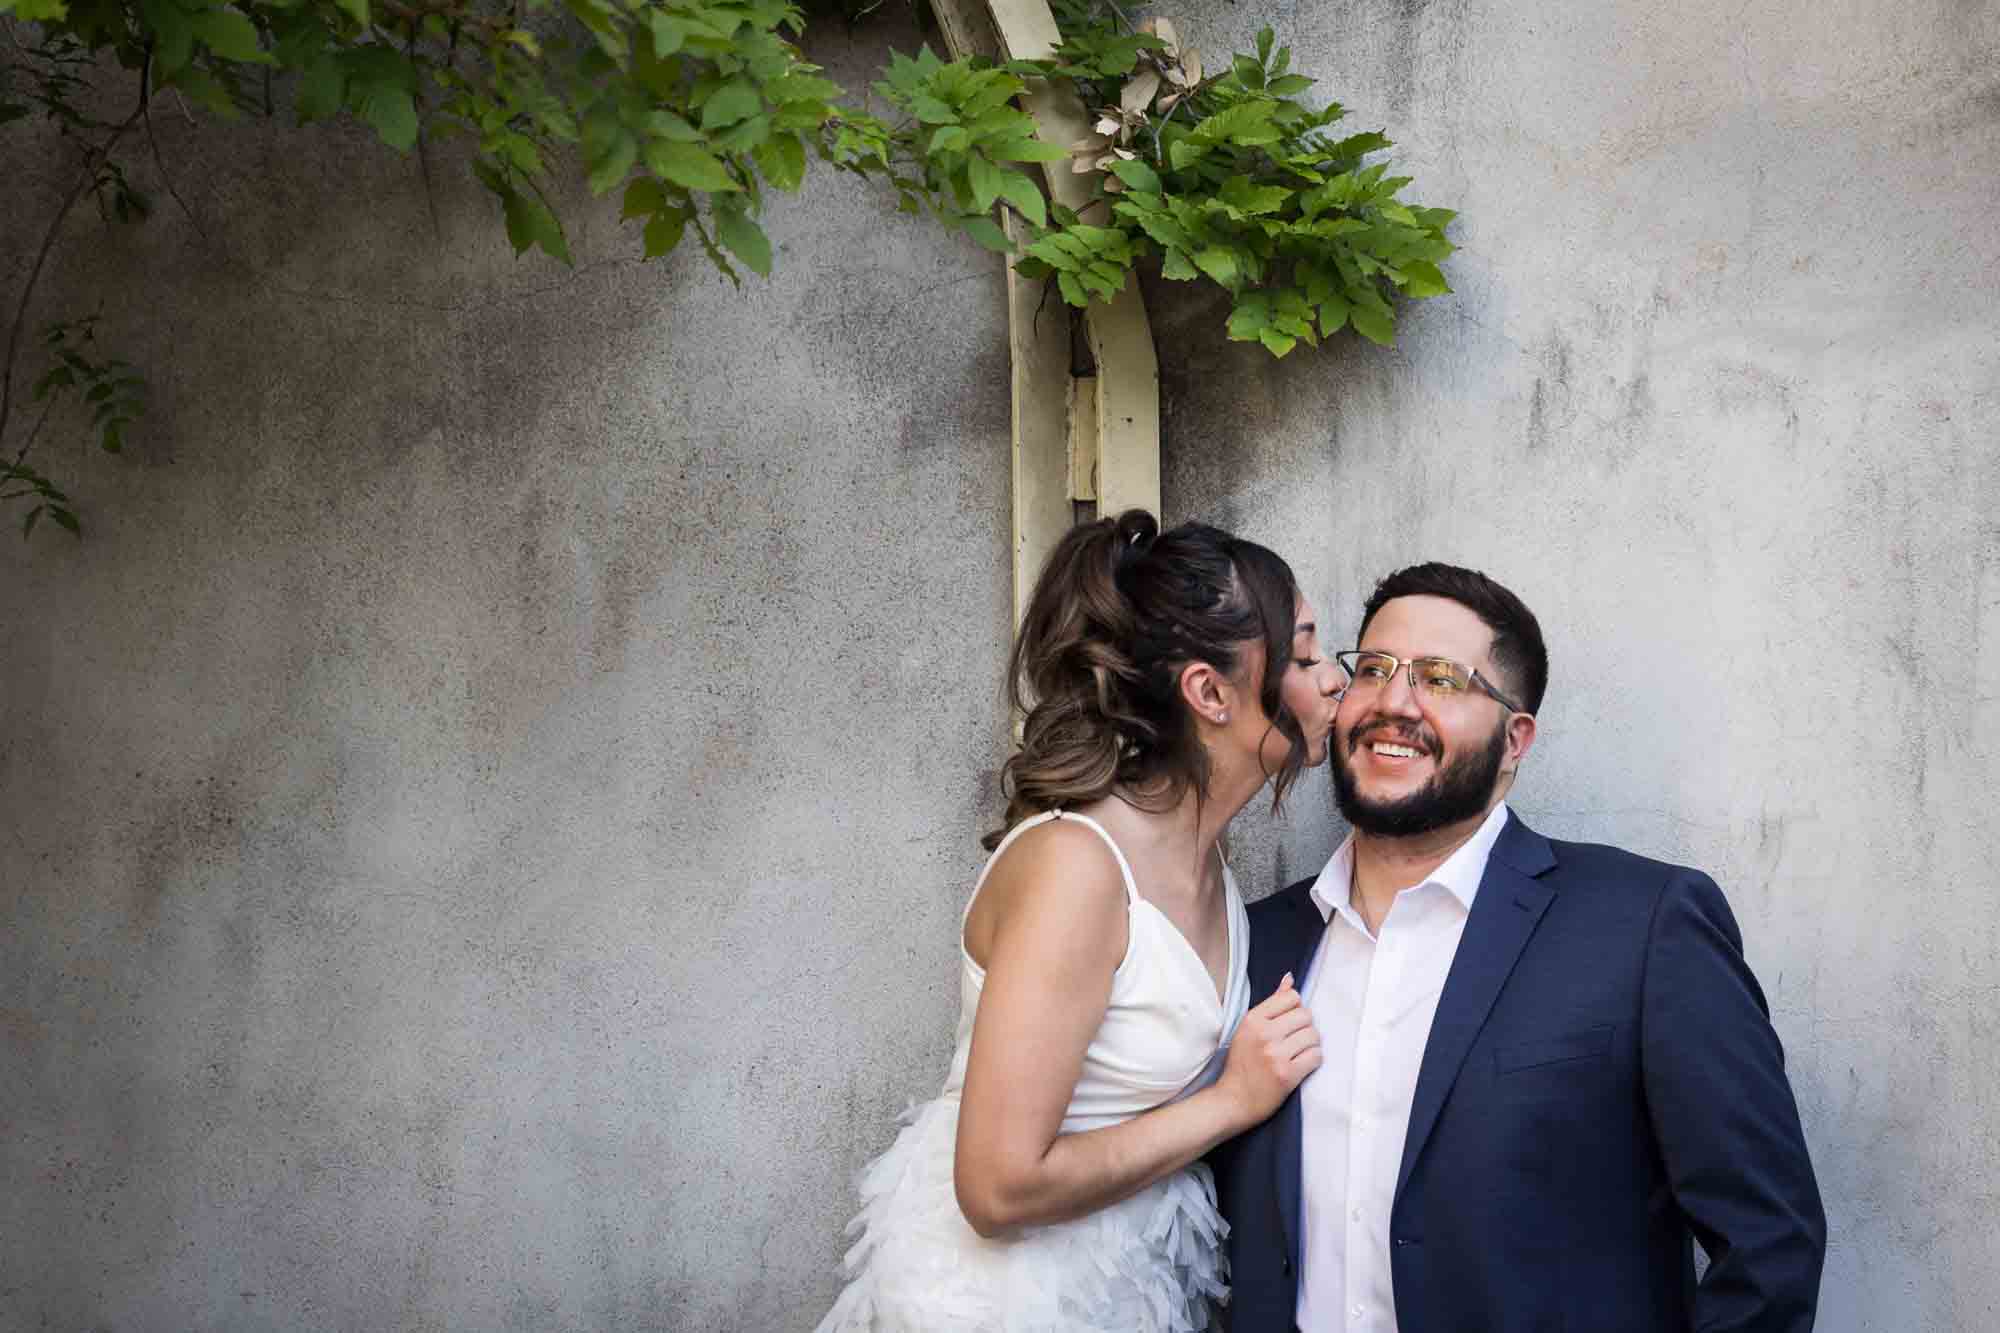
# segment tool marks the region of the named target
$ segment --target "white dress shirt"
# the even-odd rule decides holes
[[[1301,1086],[1301,1286],[1296,1320],[1303,1333],[1397,1333],[1390,1253],[1391,1211],[1418,1074],[1439,999],[1494,843],[1508,818],[1505,803],[1497,805],[1470,839],[1421,883],[1399,892],[1374,937],[1350,901],[1354,853],[1351,834],[1312,886],[1311,897],[1328,923],[1301,991],[1322,1041],[1323,1063]]]

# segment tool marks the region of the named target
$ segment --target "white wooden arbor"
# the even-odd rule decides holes
[[[1112,515],[1132,506],[1160,513],[1159,397],[1157,356],[1136,277],[1111,302],[1093,302],[1085,312],[1093,374],[1073,374],[1069,311],[1055,295],[1045,303],[1042,284],[1024,279],[1009,266],[1007,276],[1012,382],[1012,497],[1014,620],[1018,624],[1042,561],[1075,519],[1077,501],[1093,501],[1099,514]],[[931,0],[952,58],[977,55],[993,59],[1041,59],[1051,54],[1061,40],[1048,0]],[[1040,139],[1066,149],[1092,132],[1088,111],[1071,92],[1032,81],[1023,106],[1037,121]],[[1043,165],[1051,196],[1056,202],[1080,211],[1091,197],[1094,176],[1074,174],[1066,159]]]

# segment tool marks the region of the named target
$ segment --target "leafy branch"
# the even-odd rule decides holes
[[[1028,277],[1053,277],[1072,306],[1115,294],[1140,256],[1157,256],[1166,279],[1211,281],[1231,292],[1230,338],[1261,343],[1277,357],[1350,326],[1374,343],[1393,343],[1397,299],[1433,297],[1451,290],[1438,266],[1454,249],[1444,234],[1454,212],[1403,204],[1396,196],[1409,181],[1363,159],[1392,145],[1378,131],[1335,137],[1328,130],[1346,114],[1336,102],[1315,110],[1299,99],[1316,81],[1290,70],[1291,49],[1277,46],[1271,28],[1260,31],[1255,55],[1237,54],[1225,72],[1205,77],[1200,57],[1164,18],[1127,30],[1116,10],[1110,22],[1091,19],[1088,4],[1065,5],[1072,23],[1051,64],[1055,74],[1070,78],[1087,106],[1099,107],[1093,134],[1072,146],[1076,172],[1102,171],[1099,218],[1072,221],[1035,239],[1017,267]]]
[[[1167,279],[1214,282],[1232,294],[1229,336],[1259,342],[1279,357],[1349,326],[1374,342],[1392,342],[1398,301],[1443,294],[1449,212],[1400,202],[1406,180],[1363,160],[1391,145],[1380,133],[1334,136],[1343,109],[1299,100],[1312,85],[1265,29],[1255,51],[1210,74],[1166,19],[1132,23],[1116,0],[1052,0],[1064,40],[1048,61],[1001,63],[895,55],[874,87],[896,123],[859,110],[795,45],[805,14],[789,0],[0,0],[0,126],[39,117],[83,150],[78,175],[57,206],[14,303],[0,375],[0,448],[6,448],[28,313],[47,261],[77,203],[90,194],[108,222],[142,221],[152,204],[128,179],[117,152],[136,125],[169,195],[201,229],[162,162],[149,107],[160,92],[223,119],[290,113],[301,126],[351,115],[400,153],[413,153],[429,196],[432,144],[459,139],[466,169],[494,198],[511,247],[573,262],[554,202],[558,177],[579,169],[593,196],[615,193],[647,259],[673,253],[688,237],[731,282],[772,271],[772,245],[760,223],[767,190],[801,190],[810,159],[887,184],[902,207],[1015,256],[1015,267],[1079,307],[1122,291],[1137,265],[1156,262]],[[43,409],[0,476],[0,501],[20,500],[75,531],[74,508],[26,459],[53,405],[73,397],[88,409],[101,446],[116,452],[143,408],[143,379],[126,363],[94,353],[95,317],[50,325],[43,342],[51,364],[34,389]],[[1019,102],[1031,78],[1069,84],[1095,115],[1094,133],[1072,146],[1046,143]],[[91,75],[112,68],[138,72],[138,103],[121,121],[98,120]],[[1050,204],[1032,169],[1063,164],[1094,183],[1082,208]],[[856,17],[878,0],[816,0]]]

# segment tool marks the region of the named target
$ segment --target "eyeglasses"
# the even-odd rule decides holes
[[[1369,692],[1386,686],[1400,668],[1407,667],[1409,681],[1413,692],[1438,700],[1456,698],[1475,685],[1512,712],[1525,712],[1500,692],[1474,668],[1449,659],[1434,657],[1422,657],[1405,660],[1386,653],[1350,649],[1333,655],[1349,678],[1348,692]]]

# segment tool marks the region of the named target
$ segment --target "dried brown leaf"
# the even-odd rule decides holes
[[[1121,109],[1128,113],[1141,113],[1146,109],[1161,86],[1162,78],[1157,70],[1146,69],[1133,76],[1121,93],[1120,101]]]

